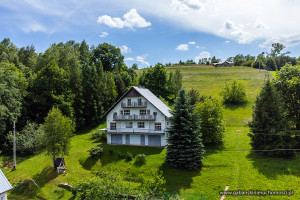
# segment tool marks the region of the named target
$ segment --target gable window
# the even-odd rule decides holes
[[[127,99],[127,105],[130,106],[131,106],[131,99]]]
[[[156,116],[157,114],[157,112],[153,112],[153,115]]]
[[[161,129],[161,123],[155,123],[155,129],[156,131],[160,131]]]
[[[120,115],[123,115],[123,110],[121,110],[120,113]]]
[[[140,110],[140,115],[146,115],[146,110]]]
[[[138,122],[138,128],[145,128],[145,123],[143,122]]]
[[[141,106],[142,104],[142,99],[138,99],[138,105]]]
[[[112,130],[116,130],[116,123],[111,122],[110,125],[110,129]]]
[[[147,115],[150,115],[150,110],[147,110]]]
[[[113,112],[115,113],[112,115],[116,116],[117,114],[117,112]]]
[[[124,110],[124,115],[130,115],[130,110]]]
[[[132,127],[132,122],[126,122],[126,128],[132,128],[133,126]]]

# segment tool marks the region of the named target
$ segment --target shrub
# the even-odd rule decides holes
[[[223,103],[225,104],[229,104],[234,105],[246,103],[247,101],[245,88],[245,84],[242,82],[237,80],[233,80],[228,83],[226,83],[226,85],[220,93],[220,94],[223,98]]]
[[[106,132],[101,130],[97,130],[91,133],[91,139],[105,140],[107,137],[106,133],[104,133]]]
[[[125,157],[123,153],[119,151],[118,152],[118,157],[122,159],[123,158]]]
[[[103,153],[103,148],[101,146],[97,146],[92,148],[87,152],[89,152],[91,157],[94,158],[101,158],[101,157]]]
[[[131,152],[127,152],[126,156],[126,160],[129,161],[131,161],[133,158],[133,154]]]
[[[136,160],[135,159],[135,164],[141,165],[146,163],[146,155],[144,154],[139,154],[135,156]]]
[[[114,155],[112,154],[114,153],[112,149],[110,149],[109,152],[110,155]]]
[[[223,112],[221,104],[218,100],[208,99],[205,100],[205,101],[197,103],[197,105],[195,111],[198,116],[199,116],[201,120],[200,124],[202,136],[203,143],[206,147],[206,145],[211,145],[222,144],[223,134],[225,129],[223,117]]]
[[[36,153],[36,152],[44,147],[43,143],[41,139],[44,133],[42,129],[41,130],[41,126],[33,122],[28,121],[26,125],[20,132],[16,132],[16,149],[18,153],[23,154],[23,155]],[[11,144],[13,143],[13,136],[12,132],[10,132],[7,137]]]

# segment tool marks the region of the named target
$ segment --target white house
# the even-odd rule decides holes
[[[1,170],[0,168],[0,200],[7,200],[7,192],[12,189],[12,186],[11,185]]]
[[[170,123],[169,118],[171,117],[170,108],[167,106],[149,90],[141,86],[132,86],[104,115],[107,119],[107,143],[110,144],[142,145],[149,146],[165,146],[167,136],[166,129],[170,127]]]

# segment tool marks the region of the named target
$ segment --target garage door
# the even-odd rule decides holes
[[[122,144],[122,135],[120,135],[112,134],[111,137],[111,143],[114,144]]]
[[[148,138],[148,145],[151,146],[161,146],[161,136],[160,135],[156,136],[158,135],[149,135]]]

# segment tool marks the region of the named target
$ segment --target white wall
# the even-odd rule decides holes
[[[0,200],[7,200],[7,193],[6,192],[1,194],[0,195]]]

